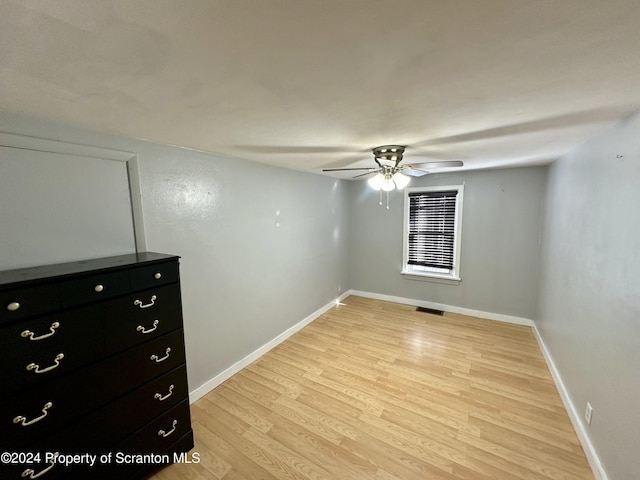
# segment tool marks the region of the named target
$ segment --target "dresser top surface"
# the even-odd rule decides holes
[[[179,259],[180,257],[174,255],[170,255],[153,252],[141,252],[137,253],[114,256],[33,267],[12,270],[0,271],[0,288],[6,287],[18,283],[26,285],[54,277],[61,277],[79,275],[95,271],[117,269],[132,267],[137,265],[157,263]]]

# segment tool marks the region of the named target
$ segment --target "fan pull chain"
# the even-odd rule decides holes
[[[389,210],[389,191],[387,191],[386,200],[387,200],[386,205],[386,209]]]
[[[381,206],[383,205],[382,196],[383,194],[381,189],[379,192],[380,197],[379,201],[379,205]]]

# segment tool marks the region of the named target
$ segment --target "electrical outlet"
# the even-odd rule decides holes
[[[589,402],[587,402],[584,416],[585,420],[587,423],[587,425],[591,425],[591,424],[593,409]]]

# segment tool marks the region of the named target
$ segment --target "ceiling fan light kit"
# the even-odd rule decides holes
[[[406,187],[410,181],[410,177],[401,173],[402,172],[398,171],[392,175],[389,171],[384,174],[380,173],[368,180],[368,184],[375,190],[393,191],[396,188],[400,190]]]

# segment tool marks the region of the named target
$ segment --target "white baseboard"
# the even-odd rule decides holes
[[[537,327],[534,322],[532,329],[559,393],[574,429],[583,448],[589,464],[594,474],[596,480],[609,480],[605,470],[582,422],[581,417],[572,400],[552,357]]]
[[[425,301],[375,293],[355,290],[349,290],[347,293],[358,296],[380,300],[434,309],[482,318],[520,325],[533,326],[533,320],[526,318],[495,313],[465,308]]]
[[[329,310],[337,305],[337,303],[350,295],[350,291],[347,291],[335,300],[325,305],[308,316],[251,353],[229,367],[217,375],[189,393],[189,399],[191,404],[208,393],[229,378],[282,342],[298,331]]]

